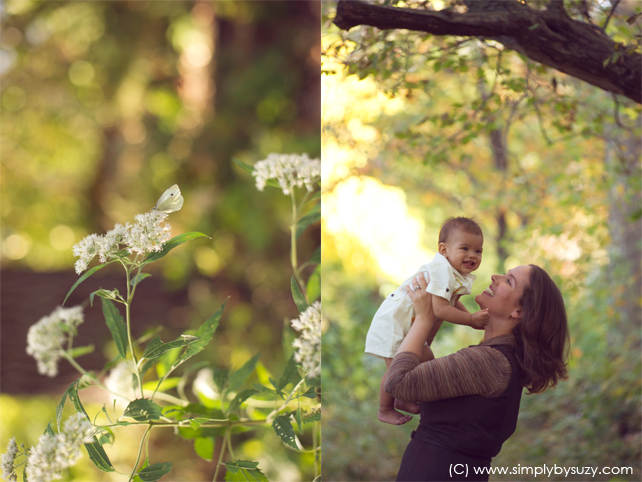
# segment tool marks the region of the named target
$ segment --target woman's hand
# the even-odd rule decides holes
[[[425,278],[428,274],[424,274],[424,276],[419,275],[413,280],[411,280],[410,284],[404,287],[405,291],[412,300],[414,309],[417,315],[422,314],[432,317],[432,295],[426,291],[427,286],[428,284]]]

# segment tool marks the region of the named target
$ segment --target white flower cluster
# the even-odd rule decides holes
[[[40,437],[38,444],[30,449],[30,453],[25,471],[29,482],[48,482],[63,478],[59,472],[75,464],[82,455],[80,449],[83,444],[93,442],[94,428],[82,413],[76,413],[65,421],[62,432],[56,435],[44,434]]]
[[[78,306],[71,308],[57,307],[51,314],[42,318],[36,323],[29,328],[27,339],[27,345],[26,352],[35,358],[38,364],[38,373],[52,377],[56,376],[58,372],[58,361],[62,355],[63,351],[63,345],[67,338],[67,333],[75,333],[76,328],[84,321],[84,316],[82,306]]]
[[[98,254],[101,264],[113,258],[121,250],[120,246],[124,245],[129,254],[142,254],[161,251],[164,244],[171,239],[171,225],[162,223],[169,214],[155,209],[135,216],[136,223],[123,225],[118,224],[104,235],[91,234],[72,247],[74,256],[79,257],[75,264],[76,273],[79,274],[86,270],[90,262]]]
[[[300,331],[300,336],[293,343],[293,347],[296,348],[295,356],[295,360],[300,363],[306,372],[308,378],[312,378],[320,376],[321,372],[321,304],[317,301],[305,311],[301,313],[299,318],[291,320],[291,325],[295,330]]]
[[[15,460],[19,452],[18,447],[15,440],[15,436],[10,441],[7,447],[7,452],[1,456],[2,472],[2,476],[4,480],[11,481],[17,481],[17,476],[15,472],[14,467]]]
[[[276,179],[285,195],[289,195],[294,187],[306,187],[308,191],[312,191],[314,182],[318,182],[321,174],[321,164],[319,159],[311,159],[305,154],[300,155],[296,154],[269,154],[267,159],[257,162],[254,166],[253,176],[256,178],[256,186],[261,192],[264,188],[268,179]]]
[[[109,375],[105,381],[105,386],[116,395],[117,393],[116,399],[119,404],[127,404],[136,398],[136,391],[138,388],[138,380],[128,362],[122,361],[115,366],[110,372]]]

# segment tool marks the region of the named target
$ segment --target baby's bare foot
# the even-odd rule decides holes
[[[387,410],[379,410],[378,419],[382,422],[391,424],[396,425],[401,425],[406,423],[412,419],[412,416],[404,415],[397,411],[393,409]]]
[[[416,414],[420,414],[420,409],[418,404],[416,403],[398,400],[399,399],[395,399],[394,406],[395,409],[410,413]]]

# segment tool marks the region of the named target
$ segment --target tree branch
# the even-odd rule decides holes
[[[390,7],[357,1],[339,0],[334,23],[340,28],[346,30],[358,25],[367,25],[382,29],[406,29],[444,36],[484,37],[498,41],[507,48],[518,52],[535,61],[556,69],[609,92],[622,95],[638,103],[642,103],[642,55],[619,49],[620,55],[617,61],[604,64],[616,51],[616,43],[610,38],[586,23],[573,19],[567,15],[560,0],[551,0],[547,10],[535,10],[516,1],[471,2],[467,13],[457,13],[449,10],[433,11],[417,9]]]

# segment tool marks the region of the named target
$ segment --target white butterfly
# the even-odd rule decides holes
[[[183,204],[184,200],[180,192],[180,190],[177,184],[175,184],[167,189],[161,196],[153,209],[167,213],[171,213],[180,210]]]

